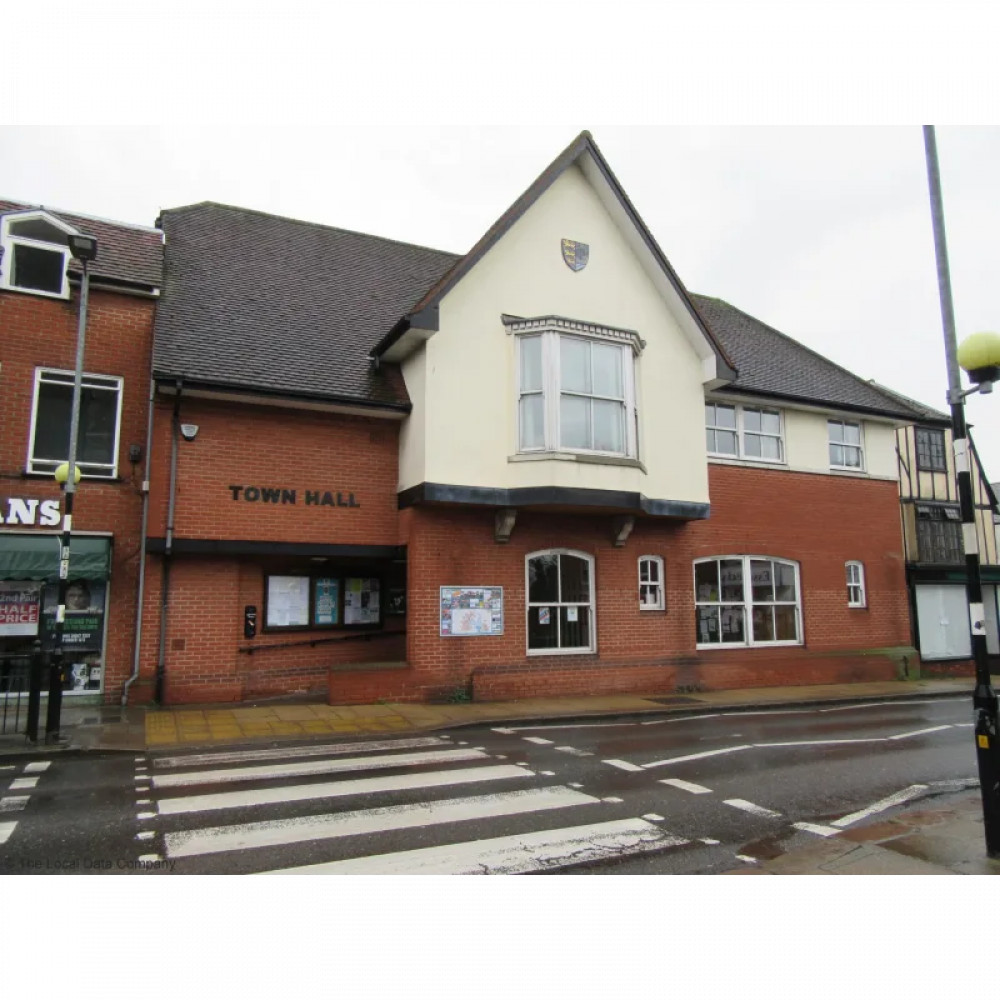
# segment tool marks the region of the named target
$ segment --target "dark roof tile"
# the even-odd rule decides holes
[[[911,420],[943,416],[920,404],[868,382],[764,323],[719,299],[700,295],[691,295],[694,305],[735,364],[739,377],[726,388],[752,393]]]
[[[164,291],[157,312],[153,374],[282,394],[400,406],[408,403],[403,381],[390,365],[373,369],[368,352],[397,320],[457,259],[455,255],[363,234],[209,202],[166,211],[161,218],[167,240]]]

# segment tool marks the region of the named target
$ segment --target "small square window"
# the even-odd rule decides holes
[[[114,478],[117,473],[117,459],[122,399],[122,378],[86,374],[82,376],[76,461],[83,476]],[[50,474],[69,457],[69,446],[74,374],[69,372],[37,368],[28,463],[28,472]]]
[[[665,606],[663,558],[658,556],[641,556],[638,562],[639,576],[639,604],[640,610],[664,610]]]
[[[917,468],[922,471],[946,472],[947,468],[945,448],[945,436],[943,430],[928,428],[917,428],[915,436]]]
[[[864,467],[863,449],[860,423],[828,420],[829,449],[830,467],[863,471]]]

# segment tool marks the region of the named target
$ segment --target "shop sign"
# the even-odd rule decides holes
[[[0,524],[48,527],[58,526],[60,520],[59,505],[59,500],[41,500],[37,498],[21,498],[11,497],[0,501]]]
[[[229,485],[233,501],[282,505],[298,505],[301,499],[303,506],[361,507],[353,492],[322,490],[302,490],[274,487],[262,487],[251,485]]]
[[[0,636],[34,636],[38,634],[41,588],[41,584],[12,581],[0,581]]]

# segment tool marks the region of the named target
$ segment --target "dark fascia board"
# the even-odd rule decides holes
[[[128,279],[119,278],[108,275],[96,274],[90,269],[90,284],[92,288],[96,286],[102,287],[106,290],[120,290],[124,293],[133,292],[140,292],[154,296],[158,294],[160,286]],[[67,277],[71,285],[77,286],[82,283],[82,269],[70,267],[67,272]]]
[[[650,251],[687,308],[692,318],[714,350],[722,366],[722,378],[735,379],[738,373],[731,360],[703,320],[680,280],[618,181],[590,133],[585,130],[579,134],[490,228],[464,257],[459,260],[424,296],[410,313],[401,318],[372,351],[372,358],[379,357],[412,327],[437,330],[437,326],[425,327],[420,324],[427,310],[438,306],[447,293],[466,275],[568,168],[574,164],[583,153],[589,152],[598,168]]]
[[[374,410],[387,410],[407,414],[412,411],[412,403],[401,403],[381,402],[363,398],[328,394],[302,393],[286,390],[271,389],[238,382],[227,382],[198,379],[182,374],[173,374],[154,370],[153,379],[158,388],[168,391],[173,391],[180,380],[185,390],[195,389],[207,392],[230,393],[241,393],[249,395],[257,395],[273,399],[298,400],[335,405],[352,406]]]
[[[398,494],[398,505],[400,509],[426,503],[434,503],[494,507],[560,506],[601,508],[620,512],[644,514],[657,517],[668,517],[692,520],[709,518],[710,504],[648,498],[637,492],[557,487],[491,488],[423,482]]]
[[[394,545],[364,545],[282,542],[230,539],[175,539],[172,543],[172,555],[261,556],[296,556],[338,558],[391,559],[397,558],[406,548]],[[166,550],[166,540],[162,537],[148,537],[145,550],[151,554],[163,554]]]
[[[717,392],[735,395],[746,395],[779,402],[796,403],[822,408],[854,412],[903,421],[909,424],[935,426],[950,426],[950,422],[945,418],[939,422],[915,412],[907,414],[899,410],[881,409],[825,400],[785,393],[780,393],[737,385],[724,386]]]

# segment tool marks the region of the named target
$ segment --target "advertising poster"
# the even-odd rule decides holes
[[[460,637],[498,635],[503,635],[503,588],[480,586],[451,586],[440,588],[440,635]]]
[[[344,605],[344,625],[378,624],[380,620],[380,581],[376,578],[347,578],[345,582]]]
[[[309,578],[294,576],[269,576],[267,596],[267,625],[276,627],[305,626],[309,625]]]
[[[335,578],[320,578],[315,581],[314,612],[314,620],[316,625],[338,625],[339,611],[339,580]]]
[[[66,613],[63,628],[63,643],[65,647],[83,650],[100,650],[103,644],[106,586],[104,581],[75,579],[69,582],[66,591]],[[45,587],[44,600],[43,641],[51,641],[54,629],[58,594],[58,586],[50,584]]]
[[[37,636],[39,628],[41,585],[27,582],[7,581],[0,581],[0,636]]]

